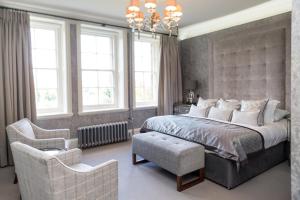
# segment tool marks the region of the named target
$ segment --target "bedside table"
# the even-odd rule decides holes
[[[189,113],[190,108],[192,104],[174,104],[173,109],[173,113],[174,115],[185,114]]]

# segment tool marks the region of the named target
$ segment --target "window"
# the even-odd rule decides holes
[[[159,60],[160,42],[159,38],[152,38],[151,35],[140,35],[140,39],[136,38],[134,44],[135,70],[134,68],[135,76],[135,106],[138,107],[157,106],[158,92],[158,86],[159,64]]]
[[[67,76],[66,57],[65,32],[65,27],[64,22],[32,17],[31,20],[31,31],[32,53],[32,57],[34,78],[36,99],[37,112],[38,116],[61,114],[65,114],[69,111],[68,107]]]
[[[80,42],[80,57],[81,61],[80,74],[81,78],[80,86],[81,90],[80,93],[81,107],[79,108],[80,112],[87,112],[121,108],[124,107],[124,102],[121,96],[122,92],[119,91],[124,89],[124,84],[120,78],[126,74],[120,74],[122,66],[122,62],[120,60],[120,52],[118,51],[120,43],[120,33],[116,31],[105,30],[101,28],[82,25],[81,27]]]

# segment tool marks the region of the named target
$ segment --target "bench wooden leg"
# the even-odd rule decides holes
[[[198,177],[195,179],[189,182],[183,184],[183,176],[177,176],[177,191],[181,192],[182,191],[187,189],[195,185],[204,181],[204,175],[205,169],[203,168],[199,170],[199,177]]]
[[[136,156],[137,158],[137,155],[136,154],[132,154],[132,161],[133,165],[145,163],[150,161],[144,159],[142,160],[137,160]]]

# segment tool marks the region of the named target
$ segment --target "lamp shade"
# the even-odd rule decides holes
[[[129,3],[128,10],[131,11],[136,12],[140,11],[140,7],[139,9],[140,5],[140,1],[138,0],[131,0],[130,5]]]
[[[157,3],[156,0],[146,0],[145,3],[145,7],[149,9],[155,9],[157,7]]]
[[[134,18],[136,16],[136,12],[132,11],[131,11],[128,9],[127,8],[126,14],[126,18]]]
[[[173,14],[175,17],[181,17],[183,15],[182,11],[182,7],[178,4],[176,5],[176,9]]]
[[[137,22],[143,22],[144,18],[144,16],[143,12],[140,11],[136,13],[136,17],[133,19]]]
[[[166,8],[164,8],[168,11],[172,11],[172,12],[176,10],[176,6],[177,6],[176,0],[167,0],[166,3]]]
[[[193,90],[197,89],[197,81],[195,80],[189,80],[185,81],[185,83],[184,85],[185,89],[189,90]]]

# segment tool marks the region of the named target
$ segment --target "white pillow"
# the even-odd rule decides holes
[[[241,106],[240,102],[235,100],[234,101],[232,100],[226,100],[226,101],[222,99],[220,99],[219,101],[218,99],[217,107],[221,109],[230,110],[239,110]]]
[[[254,112],[259,111],[258,120],[258,125],[260,126],[264,125],[264,113],[266,105],[266,102],[267,104],[268,100],[251,100],[247,101],[243,100],[241,102],[241,111],[244,112]]]
[[[225,121],[229,121],[232,113],[232,110],[226,110],[214,107],[211,107],[208,115],[208,118],[220,120]]]
[[[189,111],[188,115],[192,117],[206,117],[207,109],[205,108],[201,108],[194,105],[191,105],[190,111]]]
[[[274,120],[275,122],[279,121],[283,119],[289,115],[291,114],[286,110],[276,109],[274,113]]]
[[[260,112],[261,111],[247,112],[245,111],[243,112],[235,110],[234,109],[231,122],[233,123],[244,124],[255,126],[258,126],[258,116]]]
[[[273,123],[274,121],[274,114],[277,107],[280,103],[280,101],[274,100],[269,100],[266,106],[264,113],[264,123],[266,124]]]
[[[208,108],[216,105],[216,104],[218,100],[219,99],[207,99],[205,100],[200,97],[198,101],[197,106],[201,108]]]

